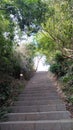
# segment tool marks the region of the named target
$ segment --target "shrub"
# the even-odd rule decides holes
[[[5,118],[4,114],[7,113],[8,109],[8,106],[12,105],[14,102],[14,100],[17,100],[18,95],[22,90],[25,86],[26,82],[25,80],[21,80],[15,79],[14,78],[7,75],[2,75],[2,78],[0,74],[0,120],[6,119]]]
[[[10,82],[11,84],[11,77],[4,75],[3,77],[3,74],[1,79],[0,77],[0,106],[1,106],[6,103],[6,102],[9,98],[11,91]]]
[[[60,63],[64,61],[64,58],[61,52],[57,52],[59,53],[56,53],[55,57],[55,61],[58,63]]]
[[[68,63],[67,59],[65,59],[61,53],[56,53],[54,60],[55,60],[55,63],[51,65],[50,70],[54,73],[59,77],[63,76],[67,73],[68,69]]]
[[[61,68],[60,64],[56,64],[56,63],[52,65],[51,66],[50,68],[51,72],[52,72],[58,75],[59,75],[60,70]]]

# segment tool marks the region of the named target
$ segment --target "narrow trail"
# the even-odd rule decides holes
[[[8,114],[8,121],[6,122],[1,122],[0,125],[0,130],[73,130],[73,121],[70,117],[70,113],[66,110],[65,104],[61,99],[58,93],[54,84],[50,79],[48,75],[48,72],[39,72],[34,75],[34,76],[28,83],[25,89],[19,96],[18,101],[15,101],[14,105],[11,108],[12,112]]]

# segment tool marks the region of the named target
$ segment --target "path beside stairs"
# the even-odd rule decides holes
[[[61,99],[58,93],[57,92],[56,88],[54,84],[50,79],[48,75],[48,72],[39,72],[34,75],[34,76],[28,83],[25,89],[19,96],[18,101],[15,101],[14,105],[11,108],[12,112],[8,114],[8,121],[6,122],[1,122],[0,125],[0,130],[73,130],[73,119],[70,118],[70,114],[66,109],[65,104]]]

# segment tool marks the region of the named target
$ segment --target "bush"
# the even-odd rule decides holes
[[[63,89],[64,92],[65,90],[66,94],[68,94],[72,95],[73,91],[73,76],[69,74],[66,74],[65,76],[61,78],[61,80],[64,86]]]
[[[56,63],[50,66],[50,71],[54,73],[59,77],[63,76],[64,74],[65,76],[65,72],[64,69],[59,62],[59,64],[58,64]]]
[[[59,75],[59,73],[61,69],[61,68],[60,64],[56,64],[56,63],[52,65],[51,66],[50,68],[51,72],[52,72],[58,75]]]
[[[9,106],[13,104],[15,100],[17,100],[18,95],[22,90],[25,86],[26,82],[25,80],[21,80],[15,79],[14,78],[7,75],[2,75],[2,78],[1,76],[0,74],[0,120],[6,119],[5,118],[4,114],[8,112],[8,106]]]
[[[17,79],[21,78],[20,77],[21,69],[20,65],[15,64],[13,67],[13,77]]]
[[[7,99],[8,100],[11,93],[11,85],[10,87],[11,81],[11,77],[7,75],[0,75],[3,77],[0,77],[0,106],[1,106],[6,103]]]
[[[67,102],[73,104],[73,95],[71,95],[67,98]]]
[[[55,61],[58,63],[60,63],[64,61],[64,57],[63,57],[62,53],[58,52],[59,53],[56,53],[55,57]]]
[[[61,53],[56,53],[54,60],[55,60],[55,63],[51,65],[50,70],[54,73],[59,77],[63,76],[67,73],[68,69],[68,63],[67,59],[65,59]]]
[[[71,65],[70,68],[67,73],[67,74],[62,77],[61,76],[61,81],[63,84],[63,88],[62,89],[66,96],[66,100],[67,102],[72,104],[73,106],[73,71]]]

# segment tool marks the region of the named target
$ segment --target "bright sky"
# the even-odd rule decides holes
[[[38,66],[37,71],[48,71],[48,70],[50,66],[49,65],[45,65],[44,63],[45,61],[45,57],[43,56],[40,61]],[[34,61],[35,65],[35,69],[36,68],[38,60],[38,57],[36,57]]]
[[[15,38],[18,42],[20,44],[26,43],[24,44],[29,43],[33,41],[33,36],[28,37],[25,33],[24,31],[23,34],[23,35],[19,41],[18,35],[15,36]],[[48,65],[43,64],[45,63],[45,56],[43,56],[40,61],[38,65],[37,71],[48,71],[48,70],[50,66]],[[38,60],[38,56],[34,59],[35,67],[36,68]]]

